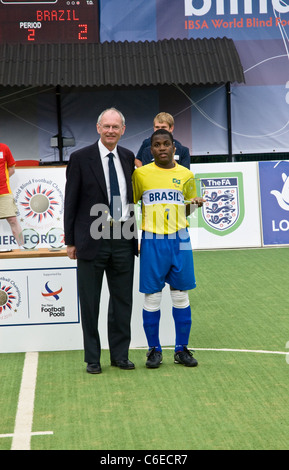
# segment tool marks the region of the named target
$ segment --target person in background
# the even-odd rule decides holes
[[[146,138],[143,142],[136,156],[135,161],[135,166],[138,167],[145,165],[152,162],[154,157],[151,152],[150,138]],[[172,115],[166,112],[162,112],[155,116],[153,123],[154,132],[159,129],[164,129],[168,131],[173,134],[174,126],[174,119]],[[176,148],[174,158],[180,165],[184,166],[190,170],[190,153],[188,148],[184,146],[178,141],[174,139],[175,150]]]
[[[134,271],[134,256],[138,254],[137,237],[135,233],[130,236],[124,236],[123,226],[131,220],[134,231],[133,195],[131,178],[134,170],[134,153],[117,144],[125,130],[125,119],[121,112],[114,108],[110,108],[101,113],[97,122],[97,128],[100,138],[96,143],[72,153],[67,168],[67,177],[65,193],[64,228],[67,254],[70,259],[77,259],[78,285],[81,310],[85,358],[88,373],[97,374],[102,372],[100,362],[101,348],[98,324],[103,275],[106,274],[110,296],[108,312],[108,337],[111,365],[128,370],[135,369],[134,365],[128,358],[128,354],[131,337],[132,292]]]
[[[13,235],[18,245],[22,247],[24,243],[22,229],[19,222],[17,218],[17,207],[14,200],[13,194],[11,190],[10,183],[10,178],[15,172],[15,167],[16,163],[10,150],[8,146],[4,143],[0,143],[0,219],[6,219],[10,226]]]
[[[140,292],[144,293],[143,324],[149,347],[146,364],[146,368],[158,368],[162,362],[162,349],[159,337],[160,309],[162,294],[165,283],[169,284],[173,308],[172,309],[176,332],[174,361],[188,367],[194,367],[199,364],[188,348],[191,325],[191,311],[188,291],[196,287],[192,248],[188,231],[186,218],[195,208],[203,205],[204,199],[197,196],[194,174],[174,161],[175,148],[172,134],[166,130],[160,128],[151,136],[151,150],[154,158],[154,162],[136,169],[133,175],[134,202],[142,201],[142,233],[140,253]]]

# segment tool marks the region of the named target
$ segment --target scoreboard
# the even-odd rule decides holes
[[[21,44],[66,43],[95,43],[99,42],[99,21],[98,0],[0,0],[0,43],[12,44],[23,43]]]

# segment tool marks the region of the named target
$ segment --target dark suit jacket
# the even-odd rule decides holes
[[[105,223],[107,215],[100,211],[97,215],[91,216],[91,209],[96,204],[100,204],[102,208],[109,205],[104,173],[97,141],[96,143],[72,153],[68,164],[66,173],[67,179],[66,184],[64,210],[64,223],[65,241],[66,245],[72,245],[76,246],[78,258],[83,259],[90,260],[95,258],[102,242],[101,235],[96,239],[92,238],[90,231],[93,222],[99,220],[99,230],[107,230],[108,226],[107,222]],[[133,204],[133,193],[131,177],[134,170],[134,155],[131,151],[120,146],[116,146],[123,169],[127,185],[127,191],[128,203]],[[137,235],[133,240],[135,253],[137,255]]]

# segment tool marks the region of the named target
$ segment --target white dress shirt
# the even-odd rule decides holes
[[[99,139],[98,143],[100,154],[104,172],[109,202],[110,204],[110,191],[109,168],[108,164],[109,162],[108,154],[113,152],[114,156],[114,162],[118,180],[121,200],[122,206],[122,216],[120,221],[126,221],[130,216],[129,206],[127,196],[127,189],[126,182],[123,170],[116,147],[111,151],[106,148]]]

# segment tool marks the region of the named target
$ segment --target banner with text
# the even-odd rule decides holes
[[[38,325],[72,323],[80,323],[78,304],[77,289],[72,289],[76,284],[76,267],[70,268],[23,269],[15,270],[0,270],[0,326]]]
[[[289,2],[282,0],[175,0],[171,2],[164,0],[140,0],[133,2],[129,0],[100,0],[100,41],[153,41],[172,38],[205,38],[228,37],[233,39],[238,51],[244,69],[246,84],[232,86],[232,137],[233,153],[288,152],[289,144],[289,41]],[[191,106],[193,116],[191,128],[193,154],[223,154],[223,147],[227,148],[227,126],[215,114],[214,92],[206,88],[201,100],[192,99],[189,95],[187,106]],[[207,134],[212,135],[212,126],[220,137],[217,148],[208,150]],[[196,138],[194,131],[196,125],[200,130]]]
[[[264,245],[289,244],[289,161],[282,161],[278,162],[272,161],[270,162],[259,162],[260,187],[262,222],[263,238]]]
[[[43,168],[17,169],[11,180],[11,187],[18,210],[18,218],[23,230],[24,242],[25,249],[34,249],[44,247],[54,249],[61,248],[64,244],[63,218],[64,204],[65,172],[65,168]],[[17,245],[11,233],[10,228],[6,220],[0,220],[0,250],[17,248]]]

